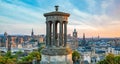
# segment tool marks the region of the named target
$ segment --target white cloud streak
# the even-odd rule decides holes
[[[57,0],[50,4],[53,5],[60,5],[60,11],[62,11],[67,12],[71,14],[68,25],[68,32],[70,32],[75,28],[79,29],[77,30],[81,30],[85,29],[85,31],[89,31],[88,30],[92,31],[96,31],[96,32],[101,30],[105,31],[104,30],[108,31],[106,30],[113,30],[117,27],[120,27],[120,26],[117,26],[120,24],[120,20],[116,20],[116,19],[112,17],[107,15],[106,12],[109,7],[111,7],[108,5],[113,5],[114,3],[114,1],[112,0],[109,1],[107,0],[101,2],[103,3],[99,4],[95,4],[98,2],[95,0],[86,0],[86,1],[88,4],[88,10],[90,10],[90,13],[81,11],[68,0],[64,0],[64,2],[61,0]],[[3,0],[0,0],[0,11],[2,11],[0,16],[1,20],[0,18],[0,25],[1,27],[4,26],[4,30],[3,28],[0,32],[6,31],[8,28],[8,26],[10,26],[12,28],[11,31],[16,30],[15,32],[18,33],[16,32],[20,33],[20,31],[23,33],[29,33],[29,31],[33,28],[35,29],[37,33],[45,33],[45,16],[44,18],[43,13],[49,12],[48,11],[53,9],[54,12],[54,8],[50,8],[53,6],[49,6],[48,5],[47,10],[43,9],[44,8],[35,7],[31,5],[29,5],[20,1],[21,0],[16,0],[12,2],[12,5],[11,3],[3,2]],[[94,14],[94,12],[98,12],[94,9],[96,9],[97,5],[100,5],[102,9],[100,11],[103,13],[99,15],[100,14]],[[41,4],[42,2],[43,1],[39,1],[38,4]],[[8,24],[4,25],[6,24],[4,23],[8,23]],[[10,30],[9,28],[8,32]],[[11,25],[7,25],[9,24]],[[42,24],[42,28],[41,26]]]

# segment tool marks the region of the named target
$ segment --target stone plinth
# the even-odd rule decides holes
[[[72,64],[72,50],[68,48],[46,48],[42,50],[42,57],[41,64]]]
[[[50,56],[59,55],[67,55],[73,52],[72,51],[70,48],[60,47],[56,47],[52,48],[54,47],[50,48],[51,47],[47,48],[46,48],[42,50],[42,54],[47,55],[52,55]]]

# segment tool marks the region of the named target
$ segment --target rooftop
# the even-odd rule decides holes
[[[47,13],[44,14],[45,18],[47,16],[68,16],[69,18],[70,14],[68,13],[58,11],[58,7],[60,6],[55,6],[55,11]]]

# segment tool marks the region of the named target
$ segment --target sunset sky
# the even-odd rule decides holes
[[[72,34],[72,33],[75,27],[76,29],[79,37],[82,37],[82,34],[85,33],[86,35],[86,37],[97,37],[98,35],[101,37],[120,37],[120,0],[0,0],[0,34],[2,34],[5,32],[6,32],[11,35],[12,34],[25,34],[30,35],[33,27],[34,32],[36,35],[40,34],[44,34],[46,33],[45,28],[45,21],[46,21],[44,16],[43,15],[43,14],[48,12],[55,11],[54,7],[55,5],[59,5],[59,11],[66,12],[71,14],[69,18],[68,27],[68,34]]]

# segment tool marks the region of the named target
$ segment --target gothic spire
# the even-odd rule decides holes
[[[33,37],[34,36],[34,32],[32,28],[31,36]]]

